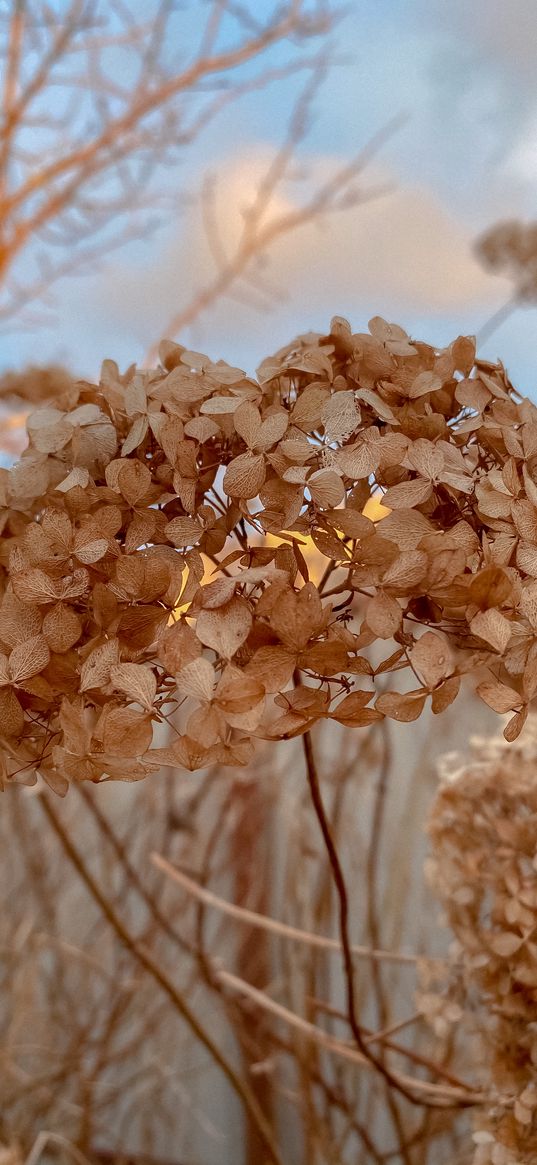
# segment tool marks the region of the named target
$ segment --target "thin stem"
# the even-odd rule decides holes
[[[276,1001],[272,997],[233,974],[222,969],[215,969],[216,979],[225,986],[257,1004],[260,1008],[280,1018],[292,1027],[297,1029],[318,1045],[327,1048],[341,1058],[370,1070],[376,1068],[375,1059],[369,1052],[365,1055],[351,1047],[349,1042],[345,1042],[335,1037]],[[463,1087],[440,1084],[421,1079],[414,1079],[402,1074],[394,1078],[396,1085],[401,1093],[406,1086],[414,1088],[424,1096],[439,1098],[434,1101],[411,1097],[413,1103],[444,1109],[456,1106],[473,1106],[488,1099],[487,1094],[470,1091]]]
[[[481,345],[509,318],[520,305],[520,300],[516,294],[511,297],[498,309],[489,318],[482,326],[479,330],[476,336],[477,343]]]
[[[88,1158],[74,1145],[65,1137],[57,1133],[43,1130],[39,1133],[29,1154],[25,1160],[24,1165],[37,1165],[41,1158],[45,1150],[49,1144],[55,1144],[63,1148],[67,1155],[71,1157],[76,1163],[76,1165],[90,1165]]]
[[[160,869],[196,899],[241,922],[277,934],[282,937],[324,950],[333,951],[340,950],[340,942],[289,925],[280,921],[227,901],[199,884],[157,853],[151,853],[151,860],[156,867]],[[397,963],[415,965],[419,956],[370,948],[365,946],[352,945],[351,950],[354,955],[375,961],[384,960]]]
[[[389,729],[386,721],[382,721],[379,726],[382,734],[384,747],[380,767],[374,805],[370,844],[367,860],[367,914],[370,940],[373,946],[379,946],[379,931],[376,900],[380,846],[390,768],[391,755]],[[411,1165],[411,1159],[405,1143],[405,1137],[402,1119],[397,1100],[389,1084],[385,1082],[386,1100],[396,1135],[399,1141],[401,1158],[405,1165]],[[371,963],[371,973],[380,1026],[385,1027],[387,1023],[387,1009],[380,966],[376,963]],[[381,1041],[378,1058],[385,1060],[385,1044]]]
[[[271,1129],[251,1090],[240,1078],[214,1042],[169,978],[147,950],[132,936],[132,935],[94,879],[81,855],[63,826],[47,795],[43,793],[39,798],[41,806],[66,855],[76,870],[91,896],[118,937],[135,959],[153,979],[170,1000],[174,1008],[181,1016],[194,1035],[206,1049],[214,1061],[220,1068],[240,1100],[256,1128],[274,1165],[284,1165]]]
[[[322,798],[310,732],[305,732],[302,737],[307,777],[313,806],[315,811],[327,853],[337,894],[339,907],[339,925],[347,1001],[347,1018],[358,1049],[371,1063],[385,1080],[390,1085],[414,1105],[431,1104],[436,1107],[434,1103],[415,1096],[413,1092],[399,1081],[380,1059],[373,1054],[361,1029],[357,1015],[353,963],[349,932],[349,907],[347,890],[341,864],[332,835]]]
[[[96,821],[99,830],[109,842],[128,880],[137,891],[147,907],[152,917],[173,942],[183,950],[195,956],[196,952],[191,944],[182,938],[176,931],[160,909],[154,897],[143,884],[135,868],[131,865],[123,845],[96,803],[92,794],[82,784],[75,787]]]

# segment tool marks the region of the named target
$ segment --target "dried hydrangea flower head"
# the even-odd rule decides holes
[[[530,1165],[537,1160],[537,716],[532,712],[521,739],[510,745],[502,738],[472,740],[469,758],[450,754],[441,764],[441,782],[428,825],[434,854],[429,870],[456,939],[457,991],[460,1000],[461,967],[463,992],[481,1037],[483,1066],[494,1099],[476,1118],[474,1165]]]
[[[479,685],[480,696],[498,712],[513,712],[506,734],[517,736],[537,687],[537,408],[515,392],[502,366],[476,361],[474,340],[461,336],[443,351],[409,338],[402,328],[375,317],[364,334],[336,316],[327,335],[305,335],[262,363],[254,380],[239,369],[167,341],[162,344],[158,369],[120,373],[113,362],[105,361],[99,385],[69,382],[54,404],[37,409],[28,419],[29,445],[19,463],[0,477],[0,737],[4,780],[34,781],[36,769],[59,792],[72,780],[140,779],[165,763],[195,769],[210,763],[246,764],[254,740],[294,737],[324,718],[359,728],[387,715],[403,722],[417,719],[429,699],[436,714],[455,700],[463,673],[486,666],[490,676]],[[403,671],[410,678],[411,690],[374,692],[376,674]],[[309,578],[305,549],[310,541],[326,564],[318,585]],[[388,512],[376,523],[363,512],[369,497],[382,493]],[[154,727],[169,722],[172,741],[166,749],[155,747]]]

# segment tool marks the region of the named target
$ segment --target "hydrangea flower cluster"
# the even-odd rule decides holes
[[[482,1069],[490,1100],[476,1115],[473,1165],[531,1165],[537,1157],[537,714],[531,714],[522,738],[511,745],[503,739],[473,739],[470,757],[448,754],[441,763],[441,785],[433,806],[429,826],[433,852],[430,873],[457,941],[452,950],[452,990],[437,996],[439,1015],[457,1009],[457,1022],[479,1034]]]
[[[66,380],[52,403],[38,408],[27,421],[29,444],[18,464],[0,475],[0,751],[3,781],[35,781],[37,771],[59,793],[73,780],[139,779],[165,764],[195,769],[213,763],[242,765],[250,759],[256,738],[274,740],[297,736],[325,719],[363,728],[385,716],[407,722],[416,719],[428,702],[437,714],[455,700],[463,674],[486,668],[478,693],[496,712],[512,712],[506,736],[518,736],[537,685],[537,408],[514,390],[503,366],[476,360],[474,339],[461,336],[443,350],[409,338],[402,328],[375,317],[366,333],[353,333],[348,322],[336,316],[327,335],[304,335],[262,363],[256,377],[168,341],[161,344],[159,368],[121,373],[113,362],[105,360],[99,385]],[[316,584],[310,579],[306,550],[311,544],[324,560],[325,570]],[[370,497],[381,496],[387,511],[375,522],[363,511]],[[157,725],[170,724],[170,743],[158,748]],[[386,691],[386,673],[398,673],[393,689]],[[383,692],[375,691],[376,676],[383,675]]]

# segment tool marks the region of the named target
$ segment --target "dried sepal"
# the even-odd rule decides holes
[[[422,997],[422,1008],[435,1025],[443,1024],[445,1032],[456,1022],[462,1036],[461,1046],[478,1052],[484,1102],[476,1108],[473,1165],[493,1165],[497,1162],[530,1162],[535,1158],[537,1101],[535,1078],[536,1049],[534,1021],[537,969],[537,863],[535,856],[537,721],[534,713],[528,720],[524,734],[516,741],[517,727],[503,735],[473,738],[469,755],[449,754],[440,760],[440,784],[431,809],[429,825],[432,853],[427,870],[456,940],[437,995],[426,990]],[[524,709],[512,719],[526,717]],[[499,703],[499,693],[492,696]]]
[[[158,767],[164,753],[145,744],[151,725],[171,716],[179,737],[169,750],[170,764],[246,763],[255,737],[278,739],[299,735],[327,716],[346,726],[366,727],[385,715],[406,723],[417,718],[428,701],[437,715],[455,699],[464,673],[489,668],[477,691],[499,713],[512,712],[505,737],[515,741],[537,689],[537,408],[514,391],[502,366],[477,361],[473,337],[460,337],[442,351],[415,341],[399,326],[374,316],[368,332],[353,333],[348,322],[336,318],[328,335],[303,336],[260,365],[257,381],[225,363],[169,343],[162,345],[162,366],[120,374],[113,362],[104,362],[100,385],[71,384],[57,405],[38,408],[28,420],[29,446],[14,469],[0,476],[0,732],[9,742],[8,777],[38,760],[48,783],[60,791],[64,780],[138,779]],[[377,677],[401,673],[403,681],[378,694]],[[126,751],[123,762],[113,738],[114,725]],[[373,681],[371,696],[360,688],[364,676]]]

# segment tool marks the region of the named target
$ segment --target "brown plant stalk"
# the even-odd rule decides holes
[[[181,994],[148,950],[134,938],[102,890],[97,884],[79,851],[64,828],[59,815],[45,793],[40,799],[40,805],[64,852],[112,929],[136,961],[168,997],[174,1008],[223,1073],[232,1089],[236,1093],[257,1130],[271,1161],[276,1165],[282,1165],[282,1159],[272,1131],[248,1085],[237,1074],[229,1061],[220,1050]]]

